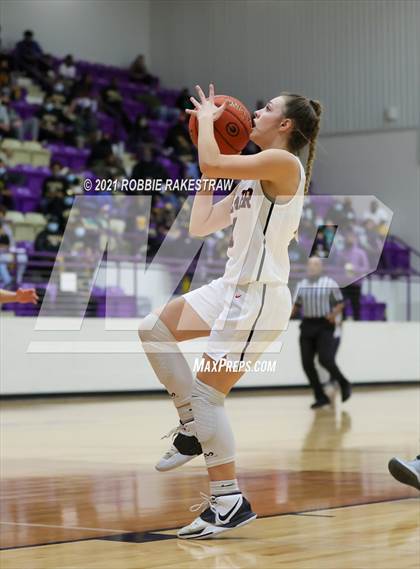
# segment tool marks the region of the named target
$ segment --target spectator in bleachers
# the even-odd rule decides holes
[[[363,222],[364,225],[358,226],[358,232],[360,245],[362,246],[368,257],[369,261],[373,262],[377,259],[378,253],[382,248],[382,241],[378,233],[377,229],[378,227],[372,219],[368,219]]]
[[[155,138],[150,131],[148,118],[142,115],[138,115],[134,123],[130,134],[129,143],[130,146],[136,154],[140,150],[141,146],[146,144],[151,145],[156,144]]]
[[[181,166],[183,177],[198,177],[199,174],[197,166],[197,153],[189,135],[188,124],[188,117],[185,113],[181,113],[176,124],[169,129],[165,140],[164,146],[172,151],[171,158]]]
[[[32,259],[37,262],[41,262],[45,265],[36,269],[40,278],[45,281],[49,280],[54,265],[55,259],[60,247],[62,239],[62,231],[60,227],[60,220],[52,217],[48,219],[47,225],[41,230],[35,238],[34,245],[34,251],[42,254],[40,255],[32,254]],[[42,255],[48,253],[51,255]]]
[[[316,210],[313,204],[308,201],[306,201],[304,205],[300,224],[299,228],[299,232],[303,235],[307,234],[312,236],[315,232],[316,224]]]
[[[138,161],[134,166],[131,175],[131,179],[141,180],[152,179],[160,179],[165,180],[170,176],[162,164],[158,162],[156,153],[151,145],[144,145],[138,153]]]
[[[92,169],[100,162],[105,161],[107,157],[113,153],[112,144],[110,139],[110,135],[99,130],[93,133],[90,141],[91,143],[91,151],[89,156],[87,160],[87,166]]]
[[[130,76],[132,80],[138,82],[142,83],[146,85],[156,85],[158,82],[157,78],[153,76],[148,72],[146,64],[144,55],[139,54],[132,63],[129,69]]]
[[[15,59],[18,69],[25,71],[29,76],[33,78],[43,86],[48,88],[49,82],[45,77],[51,69],[49,58],[44,54],[39,44],[34,39],[34,33],[30,30],[26,30],[23,35],[23,39],[16,44],[15,51]]]
[[[9,96],[11,100],[15,101],[20,99],[22,95],[22,89],[16,82],[15,78],[11,72],[9,58],[5,55],[0,53],[0,93]]]
[[[101,106],[106,113],[120,121],[127,132],[130,132],[132,125],[123,107],[123,98],[119,90],[115,79],[112,79],[110,83],[101,90]]]
[[[344,269],[347,275],[353,279],[357,279],[358,276],[365,275],[369,268],[369,261],[366,253],[358,244],[357,237],[353,231],[347,231],[345,238],[344,247],[339,256],[340,264]],[[360,309],[361,287],[361,281],[356,281],[342,289],[344,299],[350,301],[352,307],[353,319],[357,321],[360,320]]]
[[[121,158],[114,153],[112,153],[106,158],[104,162],[103,167],[98,166],[93,170],[98,176],[103,177],[109,179],[115,180],[126,176],[126,172],[123,164]]]
[[[8,95],[3,94],[0,98],[0,137],[12,138],[16,138],[22,141],[29,134],[31,140],[37,140],[39,131],[38,122],[34,117],[22,120],[18,114],[10,105],[10,100]]]
[[[69,89],[67,85],[63,79],[59,78],[53,81],[51,85],[51,89],[49,92],[50,96],[50,100],[54,103],[54,105],[64,111],[66,108],[69,101]]]
[[[12,284],[13,280],[8,268],[8,265],[10,261],[9,249],[10,245],[10,241],[9,237],[5,232],[3,226],[2,221],[0,221],[0,285],[6,289]]]
[[[8,186],[9,178],[7,171],[6,165],[2,159],[0,159],[0,212],[3,207],[9,209],[13,209],[14,205],[12,194],[12,192]]]
[[[188,128],[188,121],[186,113],[180,113],[177,123],[170,128],[167,133],[164,145],[166,147],[172,148],[174,153],[177,157],[187,154],[192,157],[192,144]]]
[[[93,93],[93,89],[94,85],[92,76],[88,73],[84,73],[76,83],[75,83],[71,92],[71,99],[80,98],[94,98]]]
[[[347,226],[354,221],[355,218],[354,211],[352,215],[352,210],[351,206],[347,205],[343,201],[336,200],[330,207],[327,212],[326,217],[334,224],[338,226],[342,229]]]
[[[45,178],[42,187],[42,197],[52,197],[58,191],[66,192],[68,188],[68,182],[63,172],[63,169],[61,163],[55,160],[51,165],[51,174]]]
[[[8,236],[9,240],[9,244],[13,246],[14,244],[14,238],[12,229],[6,218],[7,211],[8,211],[6,207],[2,205],[0,205],[0,223],[2,227],[2,232]]]
[[[37,118],[39,119],[39,140],[51,142],[60,141],[64,141],[66,137],[65,124],[67,120],[61,107],[54,100],[52,96],[48,96],[45,100],[44,104],[37,114]]]
[[[60,221],[52,217],[48,220],[47,224],[38,234],[35,239],[34,246],[34,250],[40,252],[46,252],[57,253],[59,249],[61,243],[62,235],[60,231]]]
[[[8,260],[11,263],[16,263],[15,278],[16,283],[19,284],[22,282],[28,261],[28,257],[25,249],[18,247],[16,243],[12,228],[6,219],[7,209],[3,206],[0,205],[0,223],[3,232],[8,238],[9,253]]]
[[[72,55],[68,54],[64,59],[58,68],[58,72],[59,76],[63,78],[72,82],[76,80],[77,75],[77,71]]]
[[[87,142],[93,133],[97,131],[98,127],[98,120],[96,115],[97,107],[97,102],[94,98],[86,97],[78,97],[72,101],[69,107],[69,113],[71,114],[73,122],[74,136],[76,146],[80,148],[84,148]]]
[[[53,216],[59,220],[63,226],[63,218],[64,212],[71,208],[74,199],[69,190],[69,184],[68,177],[62,169],[62,165],[58,162],[54,162],[51,167],[51,175],[46,178],[45,179],[42,186],[42,196],[40,206],[40,210],[44,215]]]
[[[365,212],[363,217],[363,221],[366,222],[370,221],[374,225],[369,225],[377,234],[383,235],[386,230],[387,222],[389,221],[389,217],[383,209],[379,207],[377,200],[372,200],[369,207],[369,211]]]

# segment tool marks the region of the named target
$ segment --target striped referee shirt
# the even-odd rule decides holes
[[[295,300],[295,305],[303,308],[303,314],[304,318],[321,318],[328,315],[336,304],[343,302],[343,297],[337,283],[329,277],[322,275],[315,280],[304,279],[299,282],[296,287]]]

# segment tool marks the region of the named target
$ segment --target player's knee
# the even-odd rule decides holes
[[[215,434],[217,426],[216,407],[224,405],[224,394],[216,390],[210,386],[196,379],[191,395],[191,404],[193,412],[198,440],[202,443],[204,443],[211,439]]]
[[[159,318],[155,313],[150,313],[142,319],[139,325],[138,331],[138,335],[141,342],[150,342],[156,340],[156,323]]]

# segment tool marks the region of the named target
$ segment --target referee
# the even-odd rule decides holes
[[[322,274],[322,260],[317,257],[312,257],[308,260],[307,269],[307,277],[297,284],[293,316],[301,309],[303,310],[303,318],[300,327],[300,345],[302,364],[315,396],[315,401],[310,407],[314,409],[330,404],[330,400],[325,393],[314,364],[315,355],[318,354],[319,363],[330,373],[331,377],[339,383],[342,396],[342,401],[346,401],[351,395],[351,384],[344,376],[335,362],[335,356],[337,345],[334,335],[336,316],[343,311],[343,297],[337,283],[332,279]]]

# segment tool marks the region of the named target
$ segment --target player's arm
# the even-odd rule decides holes
[[[207,188],[205,182],[206,178],[203,176],[201,180],[201,189],[195,195],[190,218],[189,231],[192,236],[199,237],[203,237],[210,234],[225,228],[231,225],[230,213],[234,197],[234,191],[224,199],[213,205],[213,189]]]
[[[39,299],[36,293],[35,289],[19,289],[15,292],[4,290],[0,290],[0,304],[10,302],[27,303],[31,303],[36,304]]]
[[[298,167],[297,162],[289,152],[279,149],[268,149],[254,155],[227,155],[221,154],[215,139],[213,131],[213,123],[203,119],[199,122],[199,137],[198,142],[199,164],[202,172],[206,177],[237,179],[260,180],[274,181],[281,185],[282,180],[288,180],[295,175]],[[287,189],[282,193],[280,189],[276,195],[287,195]]]

